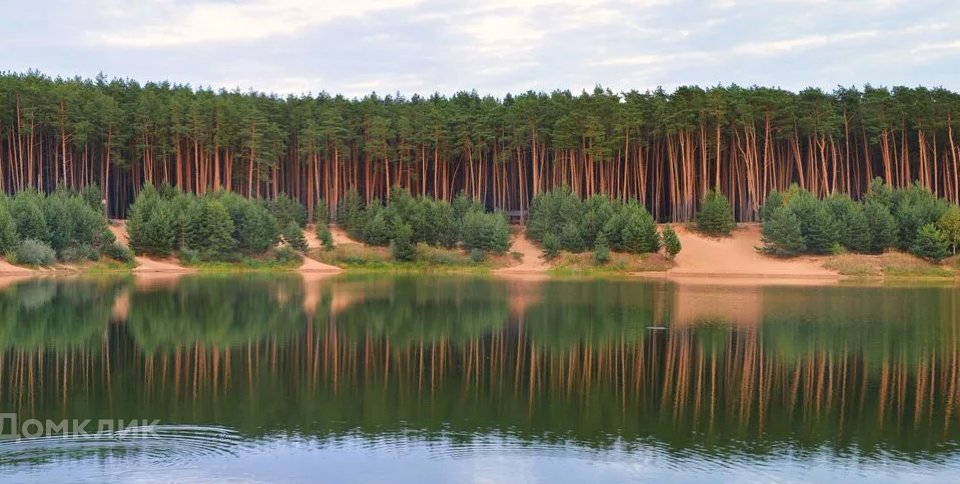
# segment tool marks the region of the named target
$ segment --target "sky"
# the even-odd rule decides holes
[[[617,92],[693,85],[761,85],[797,90],[812,86],[831,90],[838,86],[895,85],[960,88],[960,1],[948,0],[37,0],[0,0],[0,71],[38,70],[50,76],[114,77],[276,93],[281,95],[326,92],[355,97],[370,93],[447,94],[465,90],[500,96],[508,92],[570,90],[576,93],[599,85]]]

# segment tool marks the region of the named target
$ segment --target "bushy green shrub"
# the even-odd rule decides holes
[[[870,241],[869,252],[874,253],[882,253],[887,249],[896,246],[898,233],[896,222],[888,207],[879,202],[872,201],[865,203],[863,211],[867,222],[868,232],[870,235]]]
[[[960,245],[960,207],[952,206],[941,218],[938,222],[938,224],[947,242],[951,247],[953,254],[956,254],[957,246]],[[3,223],[0,223],[1,228]]]
[[[359,194],[354,188],[347,192],[337,208],[337,224],[345,230],[353,239],[360,240],[363,238],[363,232],[366,222],[363,202]]]
[[[6,202],[0,202],[0,254],[5,254],[16,249],[19,242],[17,233],[16,223],[9,211]]]
[[[284,228],[282,234],[283,241],[289,246],[295,250],[301,252],[306,252],[308,249],[308,245],[302,229],[296,222],[290,221]]]
[[[788,257],[803,253],[806,249],[805,241],[801,231],[801,224],[794,211],[782,206],[767,214],[762,224],[762,236],[761,241],[763,246],[758,249],[764,252],[775,256]]]
[[[389,246],[393,260],[398,261],[411,261],[415,259],[416,255],[416,248],[412,240],[412,228],[406,224],[401,224],[394,237],[390,242]]]
[[[330,229],[326,223],[318,223],[316,226],[316,235],[321,243],[323,249],[328,251],[334,249],[334,244],[332,235]]]
[[[292,221],[302,228],[306,226],[306,210],[299,200],[291,197],[284,192],[280,192],[275,199],[268,203],[269,210],[277,220],[280,227],[285,227],[288,223]]]
[[[21,241],[16,251],[16,261],[21,264],[39,266],[45,266],[53,264],[56,260],[56,253],[47,243],[37,240],[28,238]]]
[[[910,252],[919,257],[935,262],[939,262],[949,256],[950,252],[947,240],[940,229],[935,224],[926,224],[920,228],[910,248]]]
[[[237,249],[248,254],[262,254],[274,247],[280,240],[280,227],[275,216],[262,204],[233,193],[219,192],[215,196],[224,206],[229,214],[234,226],[232,237],[237,241]]]
[[[594,246],[593,258],[595,265],[604,265],[610,261],[610,249],[605,235],[602,232],[597,235]]]
[[[668,257],[672,259],[676,257],[682,249],[682,245],[676,232],[670,224],[665,224],[661,233],[661,238]]]
[[[461,236],[464,248],[468,250],[478,249],[499,254],[505,253],[509,247],[509,225],[502,213],[485,213],[477,211],[471,211],[464,216],[461,228]]]
[[[101,249],[102,254],[107,256],[117,261],[125,263],[131,263],[134,259],[134,254],[130,248],[122,244],[115,242],[103,246]]]
[[[472,264],[477,265],[482,264],[486,259],[487,253],[484,251],[479,249],[475,249],[470,252],[469,257]]]
[[[772,216],[773,212],[784,205],[783,196],[775,189],[769,193],[761,210],[761,221],[765,221]]]
[[[329,208],[327,204],[324,199],[319,199],[316,203],[314,207],[314,216],[313,221],[318,225],[327,225],[330,223],[329,212]]]
[[[206,196],[199,199],[188,209],[185,239],[186,246],[199,251],[201,256],[213,260],[221,260],[227,255],[237,250],[237,241],[233,238],[234,228],[233,221],[223,204],[217,200]]]
[[[544,257],[548,260],[552,260],[559,256],[561,247],[558,237],[551,232],[547,232],[544,236],[543,241]]]
[[[127,225],[130,248],[136,253],[166,256],[176,247],[178,215],[174,213],[168,202],[162,199],[156,189],[148,183],[143,188],[131,207]]]
[[[12,199],[9,204],[9,210],[16,223],[18,236],[23,240],[30,239],[37,241],[45,241],[49,240],[49,233],[46,219],[43,207],[45,203],[41,194],[29,189],[18,192]]]
[[[733,216],[733,212],[729,202],[721,191],[714,189],[707,192],[702,199],[701,208],[696,217],[696,222],[698,230],[705,234],[717,236],[722,235],[729,235],[732,230],[736,227]]]
[[[63,249],[60,253],[60,260],[64,262],[74,262],[97,261],[100,259],[100,254],[98,250],[90,245],[85,244],[77,246],[73,246]]]
[[[293,248],[288,246],[282,246],[274,249],[273,255],[276,262],[285,264],[302,263],[304,255]]]

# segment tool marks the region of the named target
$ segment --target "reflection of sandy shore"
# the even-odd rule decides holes
[[[684,286],[729,286],[746,287],[769,286],[822,286],[839,284],[843,279],[839,276],[834,275],[826,276],[806,276],[776,275],[772,276],[759,274],[675,274],[671,272],[665,273],[638,273],[630,274],[647,279],[662,279]]]

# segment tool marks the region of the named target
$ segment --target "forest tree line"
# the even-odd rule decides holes
[[[566,184],[582,199],[600,193],[641,201],[657,221],[691,221],[705,192],[716,187],[729,198],[738,220],[756,220],[767,193],[786,190],[793,183],[821,198],[840,191],[859,199],[876,176],[895,188],[915,183],[954,203],[960,202],[960,151],[953,128],[960,95],[941,88],[839,88],[830,93],[813,87],[797,93],[775,88],[735,86],[617,93],[601,88],[575,95],[569,91],[531,92],[497,98],[470,92],[432,96],[369,95],[358,99],[326,94],[281,97],[257,92],[232,91],[120,79],[53,79],[36,72],[0,74],[0,186],[7,194],[31,188],[48,193],[60,185],[77,189],[97,183],[112,217],[125,217],[142,184],[169,184],[199,196],[218,187],[252,198],[274,198],[283,191],[302,201],[313,219],[319,200],[326,200],[331,215],[349,189],[356,189],[365,200],[389,199],[391,187],[400,185],[414,195],[449,200],[461,191],[492,209],[525,210],[536,194]]]

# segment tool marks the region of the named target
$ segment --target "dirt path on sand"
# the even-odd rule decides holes
[[[727,277],[780,277],[803,278],[838,278],[837,274],[822,267],[823,258],[805,256],[791,259],[778,259],[760,254],[755,248],[761,245],[760,224],[741,224],[733,233],[732,237],[713,238],[694,233],[679,225],[675,227],[683,248],[676,258],[677,266],[667,273],[672,276]]]
[[[526,237],[524,233],[520,233],[514,237],[509,252],[518,252],[522,254],[522,259],[520,264],[513,266],[496,270],[494,274],[501,275],[520,276],[545,276],[546,272],[550,269],[550,265],[541,258],[542,250]]]

